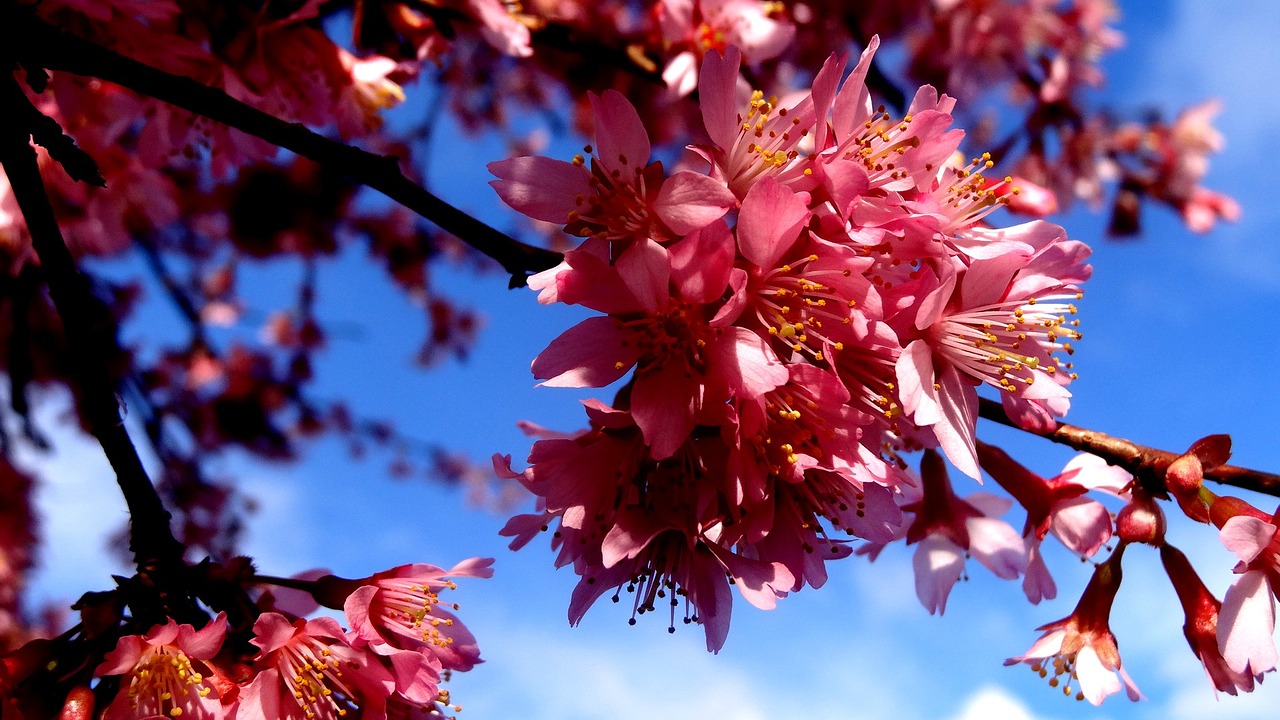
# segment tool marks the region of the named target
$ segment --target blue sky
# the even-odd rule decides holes
[[[914,597],[909,548],[893,547],[874,565],[855,558],[832,564],[828,586],[792,595],[768,613],[738,601],[728,642],[718,657],[706,654],[700,630],[683,628],[670,637],[661,618],[629,628],[625,609],[602,603],[574,630],[564,618],[575,575],[552,567],[552,555],[541,540],[514,554],[496,534],[506,518],[464,507],[458,492],[387,478],[381,462],[353,462],[336,443],[321,443],[295,465],[262,465],[229,456],[220,470],[236,475],[263,508],[251,522],[245,550],[273,575],[323,566],[353,577],[412,560],[447,565],[474,554],[497,557],[495,578],[463,582],[456,596],[488,662],[452,682],[463,720],[728,717],[735,720],[848,718],[1049,719],[1082,718],[1244,718],[1273,716],[1280,699],[1274,676],[1253,697],[1217,701],[1181,635],[1181,614],[1154,552],[1129,551],[1113,624],[1126,665],[1150,700],[1136,705],[1115,697],[1099,708],[1064,699],[1024,668],[1002,668],[1002,659],[1023,652],[1038,635],[1033,628],[1069,614],[1090,569],[1062,553],[1050,558],[1061,596],[1036,608],[1026,604],[1017,585],[992,579],[979,567],[954,590],[945,617],[929,617]],[[1104,99],[1126,109],[1151,104],[1172,110],[1214,95],[1226,103],[1218,126],[1228,140],[1206,183],[1242,202],[1243,219],[1204,237],[1191,236],[1172,213],[1151,207],[1144,215],[1144,237],[1123,244],[1103,241],[1104,216],[1075,211],[1059,219],[1072,236],[1093,244],[1095,272],[1081,306],[1084,332],[1070,421],[1167,449],[1181,449],[1203,434],[1231,432],[1238,464],[1280,470],[1280,377],[1272,367],[1280,343],[1263,320],[1280,302],[1280,205],[1272,198],[1271,135],[1280,124],[1280,103],[1273,94],[1273,72],[1280,64],[1280,5],[1258,0],[1223,4],[1182,0],[1168,3],[1124,3],[1127,46],[1108,58]],[[319,365],[320,395],[349,398],[363,416],[392,418],[405,429],[483,458],[496,451],[524,457],[530,443],[513,425],[519,418],[569,430],[582,424],[577,392],[534,387],[527,362],[581,314],[572,308],[541,308],[527,291],[506,291],[503,278],[437,275],[437,283],[483,307],[487,320],[471,360],[423,373],[410,367],[421,333],[420,315],[354,250],[320,269],[320,318],[361,331],[333,341]],[[100,451],[82,438],[62,435],[56,458],[27,458],[45,464],[41,504],[48,543],[34,592],[41,598],[67,598],[110,584],[109,573],[124,570],[102,556],[105,537],[125,520]],[[485,183],[492,145],[443,149],[431,181],[441,194],[500,225],[507,216]],[[1229,582],[1232,560],[1208,530],[1175,520],[1171,534],[1219,595]],[[979,431],[1046,475],[1059,469],[1070,454],[1049,444],[983,425]],[[298,277],[297,267],[270,267],[246,274],[252,305],[274,308],[271,286]]]

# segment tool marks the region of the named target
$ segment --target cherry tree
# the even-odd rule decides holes
[[[1017,582],[1032,605],[1059,595],[1046,542],[1093,565],[1074,608],[1006,664],[1026,664],[1063,694],[1096,704],[1117,693],[1141,698],[1110,621],[1126,564],[1159,564],[1186,615],[1182,630],[1214,693],[1251,692],[1276,665],[1275,600],[1280,591],[1280,476],[1231,464],[1231,438],[1211,433],[1187,447],[1158,449],[1066,422],[1087,318],[1091,247],[1052,218],[1076,202],[1106,213],[1113,239],[1139,235],[1144,212],[1174,213],[1197,234],[1240,216],[1235,200],[1202,184],[1222,139],[1212,124],[1220,105],[1205,100],[1171,119],[1093,104],[1101,57],[1124,42],[1108,0],[885,2],[372,0],[0,0],[0,50],[8,62],[0,93],[0,241],[6,261],[4,342],[11,411],[0,425],[4,522],[0,548],[0,712],[13,717],[444,717],[459,710],[446,681],[477,666],[484,641],[467,629],[456,591],[483,593],[494,559],[432,558],[350,579],[307,568],[261,568],[237,549],[253,500],[234,479],[210,473],[233,450],[265,461],[294,459],[323,437],[388,455],[391,475],[426,472],[510,518],[502,532],[514,549],[547,545],[580,579],[566,602],[571,625],[604,597],[628,607],[627,620],[699,626],[711,653],[727,643],[735,594],[763,611],[807,587],[818,592],[835,569],[875,561],[892,545],[911,546],[915,594],[927,612],[943,614],[955,584],[974,571]],[[315,361],[336,329],[316,313],[317,268],[346,246],[362,245],[393,286],[423,309],[422,365],[467,355],[481,329],[477,310],[445,294],[433,272],[500,272],[542,304],[576,305],[589,313],[527,362],[542,386],[599,389],[580,428],[551,429],[515,416],[535,442],[476,461],[315,392]],[[79,427],[99,441],[127,504],[130,576],[92,580],[67,614],[33,608],[23,595],[40,538],[30,499],[41,478],[12,459],[18,448],[45,450],[56,432],[35,420],[44,387],[68,388]],[[445,115],[465,131],[501,136],[506,154],[466,160],[489,168],[493,196],[526,219],[507,232],[448,203],[425,186],[423,146]],[[237,277],[246,262],[284,259],[304,269],[289,305],[254,317]],[[162,288],[186,335],[155,353],[130,346],[143,281]],[[1238,557],[1234,583],[1211,589],[1165,533],[1178,522]],[[1077,451],[1061,469],[995,443],[999,426]],[[561,137],[581,137],[581,152],[558,158],[527,117],[549,118]],[[123,255],[147,278],[122,280],[109,259]]]

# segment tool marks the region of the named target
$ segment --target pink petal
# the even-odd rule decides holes
[[[1058,477],[1093,490],[1100,490],[1126,499],[1129,494],[1122,492],[1132,480],[1132,475],[1123,469],[1109,464],[1099,456],[1088,453],[1080,453],[1072,458],[1064,467],[1062,472]]]
[[[1029,602],[1036,604],[1046,599],[1051,600],[1056,597],[1056,585],[1040,551],[1040,542],[1033,537],[1025,539],[1028,545],[1028,560],[1022,587]]]
[[[981,476],[977,460],[976,441],[977,394],[975,388],[950,364],[940,378],[939,402],[944,418],[931,426],[941,448],[955,467],[971,477],[981,481]]]
[[[1105,667],[1093,647],[1086,644],[1077,654],[1075,667],[1080,691],[1091,704],[1098,706],[1107,697],[1120,691],[1121,684],[1114,671]]]
[[[755,607],[765,610],[770,610],[776,607],[777,599],[786,595],[786,591],[795,584],[794,575],[780,563],[745,558],[713,543],[708,543],[707,547],[725,567],[742,596]]]
[[[838,54],[833,52],[827,59],[813,80],[811,95],[817,120],[815,129],[814,146],[818,153],[825,149],[828,131],[827,116],[834,98],[840,78],[847,61],[847,53]]]
[[[486,166],[498,179],[490,182],[501,198],[514,209],[533,218],[558,224],[565,224],[571,211],[577,208],[575,200],[578,196],[592,193],[589,185],[590,173],[584,167],[540,156],[523,156],[490,163]]]
[[[736,47],[730,46],[723,56],[713,51],[704,55],[699,81],[700,104],[704,125],[713,144],[726,150],[732,146],[739,130],[738,113],[739,109],[736,97],[737,78],[742,55]]]
[[[121,675],[130,671],[135,667],[141,657],[142,651],[148,646],[140,635],[127,635],[121,637],[118,641],[115,648],[106,655],[103,661],[94,671],[94,676]]]
[[[252,628],[256,636],[250,641],[261,649],[260,656],[279,648],[289,641],[294,635],[296,630],[291,622],[283,615],[273,612],[261,614]]]
[[[1220,539],[1225,547],[1235,553],[1243,563],[1250,563],[1269,545],[1277,530],[1276,526],[1254,517],[1238,515],[1227,520],[1220,530]]]
[[[698,380],[690,376],[686,367],[676,362],[670,362],[638,374],[632,392],[632,414],[646,441],[650,446],[650,451],[654,460],[663,460],[674,454],[688,437],[694,426],[695,401],[699,388]]]
[[[595,118],[596,155],[608,171],[618,170],[622,172],[623,181],[628,181],[648,164],[650,153],[650,145],[647,131],[634,106],[620,93],[614,90],[606,90],[602,96],[590,95]]]
[[[870,183],[865,167],[859,163],[855,163],[842,160],[821,164],[823,185],[834,202],[841,217],[848,217],[850,208],[857,199],[867,193]]]
[[[895,364],[895,373],[899,388],[899,395],[905,412],[910,415],[916,424],[923,427],[933,425],[942,419],[941,409],[937,402],[934,387],[934,369],[931,347],[924,340],[915,340],[908,344],[899,356]]]
[[[953,542],[939,534],[930,534],[918,544],[913,557],[916,593],[923,606],[932,614],[943,614],[949,593],[962,574],[964,563],[963,550]]]
[[[672,278],[682,298],[691,302],[702,304],[710,303],[720,298],[728,285],[735,254],[734,240],[728,227],[722,220],[714,222],[689,234],[685,238],[669,247],[672,268]]]
[[[736,205],[737,199],[724,183],[703,174],[686,170],[675,173],[664,182],[653,205],[655,211],[664,223],[677,234],[683,236],[724,216],[728,209]]]
[[[802,225],[810,215],[807,205],[807,196],[795,193],[770,176],[766,176],[754,184],[744,198],[737,225],[738,240],[742,255],[754,264],[767,271],[773,269],[782,255],[794,244]]]
[[[624,344],[628,334],[610,317],[595,317],[585,320],[564,332],[534,359],[531,368],[536,379],[544,380],[543,385],[555,387],[603,387],[623,376],[637,360],[635,344]]]
[[[220,613],[204,627],[199,630],[189,634],[180,644],[181,649],[190,656],[205,660],[212,658],[219,651],[229,625],[224,612]]]
[[[1274,600],[1265,574],[1259,571],[1249,571],[1240,576],[1225,594],[1218,618],[1217,637],[1224,660],[1234,672],[1257,675],[1271,671],[1280,661],[1273,639],[1276,619]]]
[[[1051,513],[1050,530],[1070,551],[1090,558],[1111,538],[1113,530],[1111,517],[1107,509],[1099,503],[1084,497],[1076,497],[1057,505]]]
[[[862,132],[861,126],[872,111],[871,99],[865,83],[872,59],[880,43],[879,37],[875,34],[861,54],[858,64],[845,80],[833,103],[832,110],[832,124],[837,142],[844,141],[848,135]]]
[[[730,390],[742,397],[756,398],[786,383],[790,376],[786,366],[778,358],[762,337],[748,329],[738,326],[725,328],[723,333],[713,344],[713,359],[716,373],[727,385]]]
[[[645,239],[632,243],[618,258],[616,265],[620,278],[637,300],[642,310],[651,314],[656,312],[658,308],[667,305],[669,298],[669,281],[671,270],[671,262],[666,249],[652,239]]]
[[[352,632],[357,636],[370,643],[385,642],[370,616],[370,606],[380,589],[372,585],[364,585],[349,595],[344,603],[344,611]]]
[[[494,572],[492,568],[495,558],[474,557],[463,561],[450,568],[445,574],[451,577],[464,577],[491,578]]]
[[[999,578],[1009,580],[1017,578],[1027,569],[1027,552],[1021,536],[1006,522],[992,518],[981,517],[968,519],[965,524],[970,537],[969,553]]]

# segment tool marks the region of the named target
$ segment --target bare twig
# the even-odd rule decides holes
[[[1065,423],[1058,423],[1055,429],[1046,432],[1024,431],[1042,436],[1054,442],[1096,455],[1115,465],[1127,470],[1150,488],[1164,491],[1164,472],[1181,453],[1161,450],[1137,444],[1125,439]],[[1280,497],[1280,475],[1229,465],[1223,465],[1205,471],[1204,477],[1222,484]],[[1010,419],[999,402],[980,397],[979,413],[981,417],[1017,429],[1022,429]]]

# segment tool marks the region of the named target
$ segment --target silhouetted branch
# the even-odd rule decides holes
[[[252,107],[215,88],[205,86],[189,78],[168,73],[59,30],[28,12],[0,12],[0,22],[25,23],[13,36],[23,45],[18,55],[49,69],[98,78],[209,118],[313,160],[383,194],[420,215],[497,261],[511,276],[511,287],[523,285],[527,274],[554,267],[560,260],[560,254],[519,242],[440,199],[404,175],[396,158],[378,155],[317,134],[300,124],[286,122]]]
[[[62,320],[77,383],[81,412],[113,468],[130,512],[130,544],[142,583],[155,585],[165,613],[177,617],[189,617],[188,607],[181,594],[168,592],[183,582],[183,547],[175,540],[169,525],[170,517],[154,489],[121,418],[116,388],[108,369],[114,329],[105,307],[91,295],[88,282],[78,271],[58,225],[41,177],[35,151],[29,143],[33,132],[27,121],[35,110],[11,73],[0,75],[0,160],[26,224],[54,303]]]

